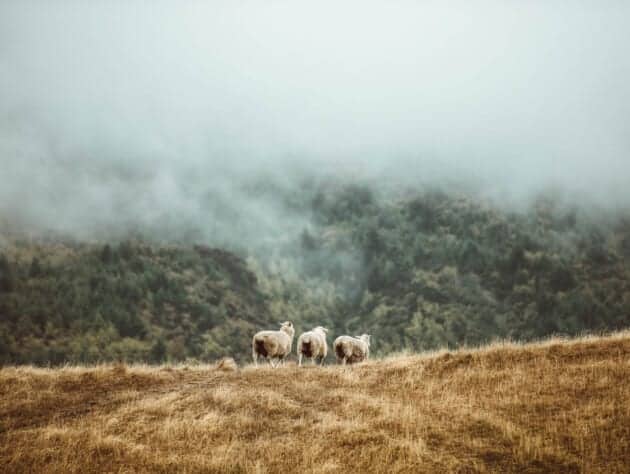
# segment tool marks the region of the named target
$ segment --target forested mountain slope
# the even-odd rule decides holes
[[[570,334],[621,329],[630,325],[630,219],[619,213],[588,214],[583,210],[542,197],[517,212],[469,195],[430,190],[385,193],[363,184],[325,185],[304,185],[300,196],[278,194],[289,212],[309,218],[301,231],[278,242],[249,248],[236,244],[220,250],[191,241],[167,242],[146,236],[114,241],[78,242],[62,237],[43,237],[5,231],[0,240],[0,359],[5,363],[33,363],[94,362],[104,360],[212,360],[225,355],[248,359],[251,335],[258,329],[272,327],[290,318],[301,331],[320,324],[330,326],[333,336],[343,332],[368,332],[374,334],[375,353],[480,343],[496,338],[532,339],[555,333]],[[256,189],[258,193],[277,192],[273,189]]]
[[[222,354],[241,353],[255,328],[270,324],[267,299],[258,290],[256,278],[242,259],[228,252],[204,247],[191,248],[159,246],[127,241],[117,245],[75,244],[19,244],[0,260],[3,274],[0,307],[2,318],[0,349],[4,362],[61,363],[67,361],[95,362],[101,360],[147,360],[158,362],[167,359],[214,358]]]

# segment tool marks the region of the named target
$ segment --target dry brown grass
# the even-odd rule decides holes
[[[185,367],[103,366],[92,368],[71,367],[53,370],[22,367],[0,369],[0,472],[539,472],[630,472],[630,331],[605,337],[593,337],[567,341],[556,339],[533,345],[498,344],[474,350],[398,356],[353,367],[255,369],[223,370],[214,366]]]

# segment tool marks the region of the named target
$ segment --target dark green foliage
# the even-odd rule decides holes
[[[161,245],[129,240],[114,244],[42,246],[37,251],[24,241],[0,255],[0,363],[54,363],[117,360],[162,362],[186,359],[211,360],[230,355],[240,361],[249,360],[251,336],[259,329],[276,328],[279,322],[291,319],[299,332],[320,324],[330,328],[331,334],[368,332],[374,334],[374,352],[380,354],[404,349],[421,350],[483,343],[495,338],[533,339],[556,333],[568,334],[619,329],[630,325],[630,220],[617,216],[586,217],[575,209],[565,210],[547,198],[536,201],[531,209],[510,213],[469,198],[436,191],[410,193],[384,200],[367,186],[310,186],[300,196],[285,196],[290,210],[314,219],[274,251],[252,249],[247,262],[234,252],[201,245]]]
[[[377,351],[383,352],[405,348],[431,348],[443,345],[476,344],[497,337],[536,338],[555,333],[574,334],[585,331],[615,330],[630,324],[627,307],[630,302],[630,267],[615,256],[625,254],[630,227],[617,225],[615,216],[588,217],[592,225],[584,227],[576,210],[563,211],[551,200],[540,199],[529,212],[509,213],[482,206],[467,198],[434,191],[420,193],[411,199],[388,202],[368,201],[362,213],[347,205],[349,188],[335,195],[317,196],[316,202],[321,222],[326,223],[321,235],[326,235],[331,227],[347,229],[361,264],[354,276],[347,267],[343,275],[360,281],[363,296],[350,307],[351,316],[340,315],[350,323],[344,325],[351,331],[370,331],[378,335],[374,340]],[[334,245],[311,233],[310,238],[320,241],[320,248]],[[341,209],[333,203],[337,200],[342,203]],[[593,290],[594,286],[603,290],[599,293]]]
[[[4,255],[0,260],[5,291],[12,291],[11,297],[0,298],[0,308],[3,333],[0,339],[0,360],[4,363],[35,363],[40,364],[72,362],[90,363],[107,360],[141,361],[146,360],[157,362],[203,356],[210,361],[222,354],[222,350],[209,351],[202,335],[210,330],[217,333],[230,317],[265,322],[266,309],[264,301],[252,289],[256,284],[256,277],[247,269],[243,260],[224,251],[213,251],[212,255],[203,257],[189,249],[178,247],[164,248],[157,252],[142,243],[124,242],[115,253],[106,245],[93,250],[88,247],[61,259],[61,263],[50,264],[44,272],[38,256],[28,262],[18,258],[13,266]],[[240,339],[235,345],[244,355],[250,342]],[[207,276],[207,269],[211,267],[213,275]],[[229,310],[222,300],[230,301]]]
[[[114,258],[113,252],[110,245],[106,244],[105,246],[104,244],[101,254],[101,262],[104,264],[111,264]]]
[[[37,278],[41,276],[43,272],[41,264],[38,258],[37,257],[33,257],[29,271],[29,277],[32,278]]]
[[[15,282],[12,268],[6,256],[0,253],[0,293],[8,293],[14,290]]]
[[[150,355],[151,362],[160,363],[164,362],[167,357],[167,347],[165,342],[162,337],[158,337],[154,344],[153,344],[151,348]]]

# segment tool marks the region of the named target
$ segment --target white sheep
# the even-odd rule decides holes
[[[255,365],[257,366],[258,356],[260,356],[268,359],[271,366],[275,368],[278,364],[273,364],[274,358],[279,362],[283,362],[285,357],[291,353],[293,339],[295,331],[292,323],[288,321],[282,324],[279,331],[261,331],[255,334],[252,341],[252,354]]]
[[[297,346],[298,358],[298,365],[301,366],[302,362],[302,357],[310,358],[314,365],[316,363],[316,359],[320,358],[320,365],[322,365],[327,355],[328,349],[326,338],[328,331],[326,328],[319,326],[311,330],[300,335]]]
[[[333,345],[338,363],[341,362],[343,365],[361,362],[369,358],[370,339],[372,337],[366,333],[358,337],[340,336],[335,340]]]

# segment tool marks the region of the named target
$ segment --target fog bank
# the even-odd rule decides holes
[[[274,239],[305,226],[309,216],[288,215],[285,206],[267,192],[259,193],[250,186],[267,176],[285,195],[298,195],[304,176],[378,179],[407,186],[471,181],[492,195],[518,202],[552,185],[608,208],[630,205],[627,178],[630,174],[630,3],[621,1],[593,2],[428,2],[406,1],[330,2],[248,1],[178,2],[54,2],[5,0],[0,9],[0,215],[32,227],[91,235],[136,228],[189,227],[200,232],[199,239],[224,241],[235,235]]]

